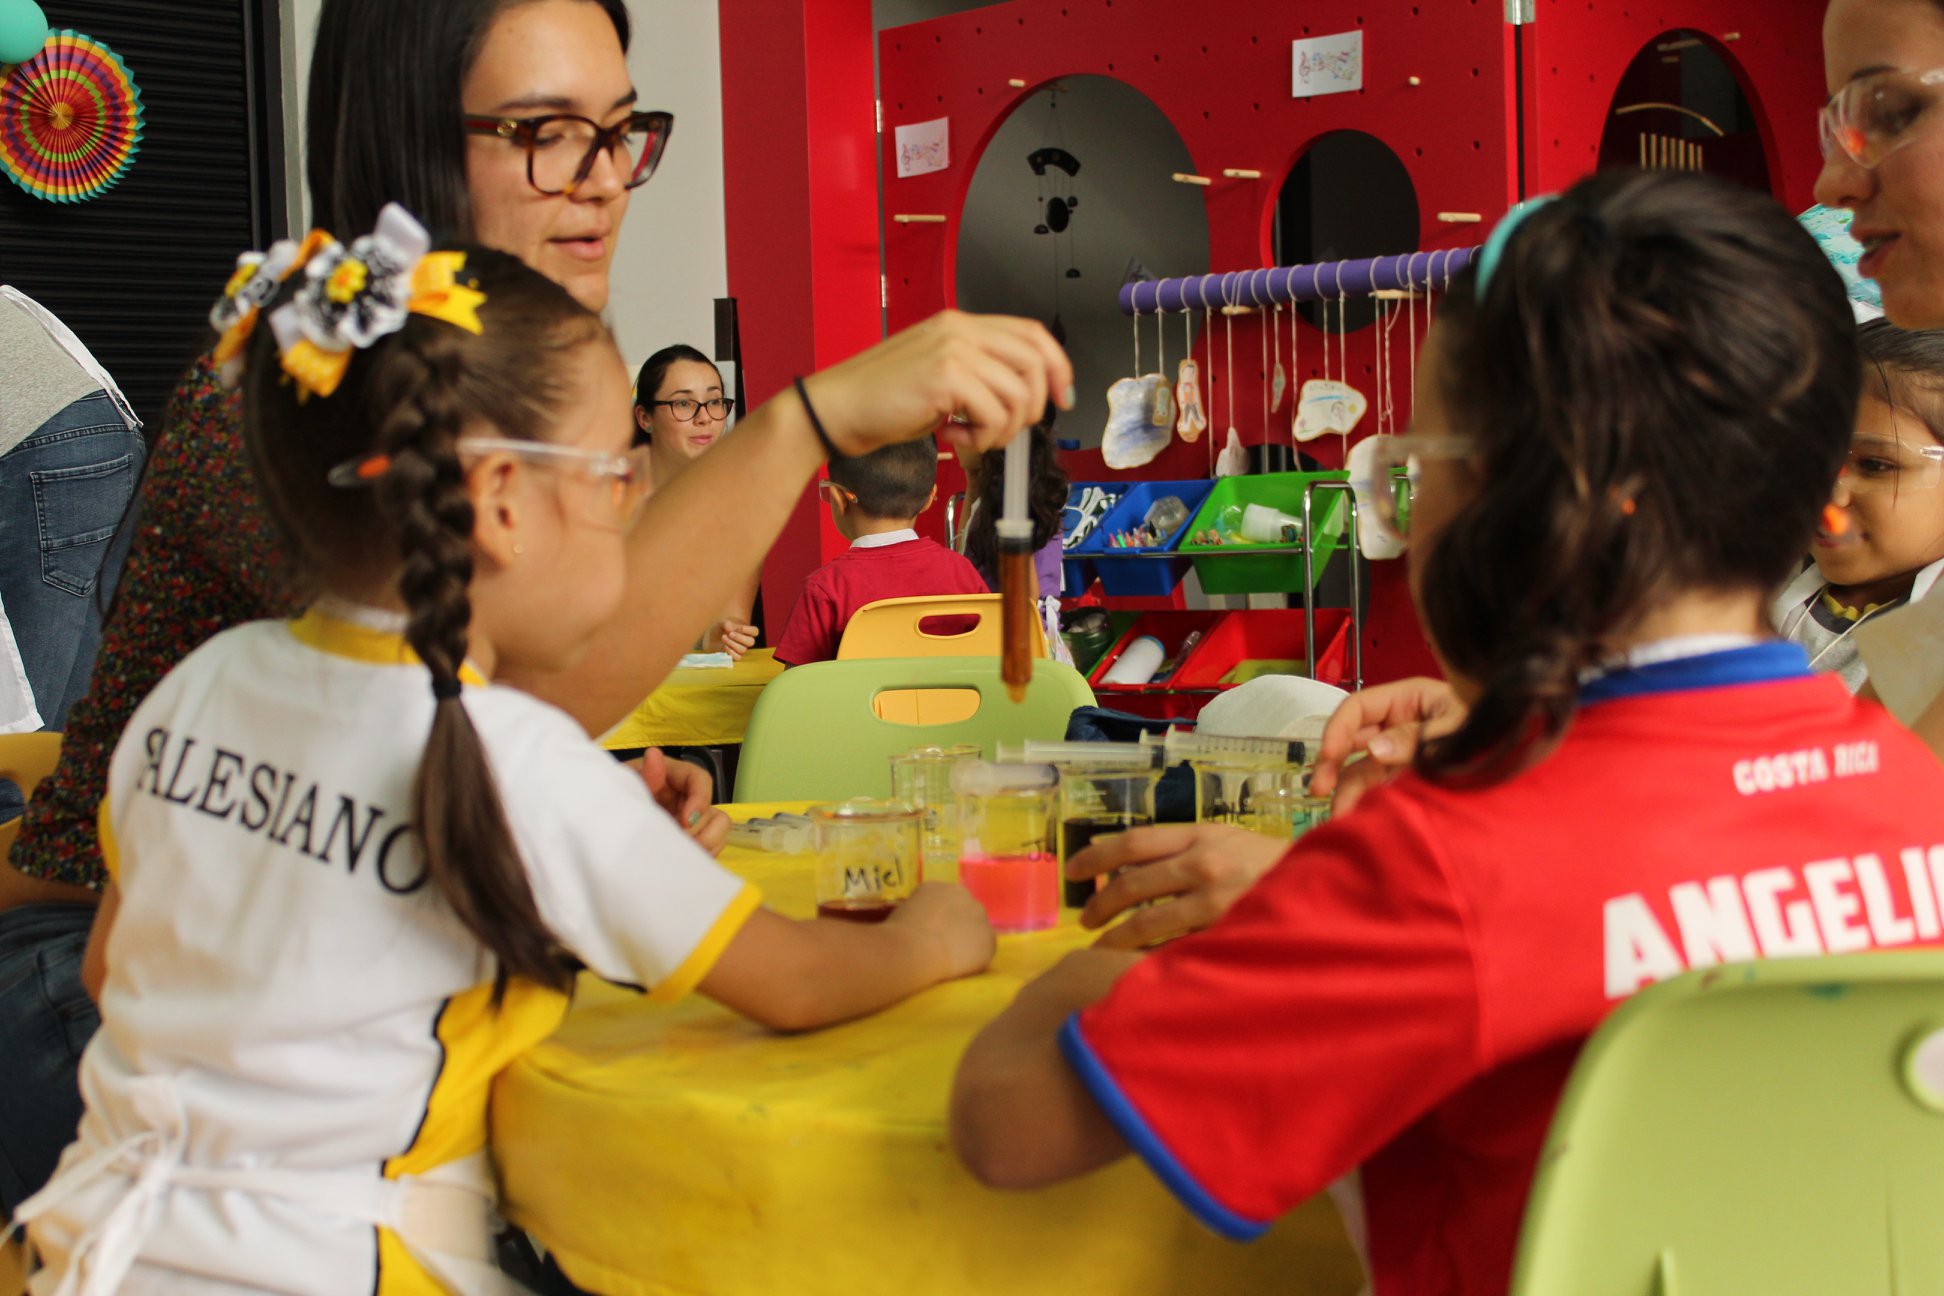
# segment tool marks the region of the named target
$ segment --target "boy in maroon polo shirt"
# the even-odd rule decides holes
[[[891,598],[989,593],[985,582],[966,559],[916,532],[913,524],[935,497],[937,452],[933,438],[927,437],[851,458],[832,458],[821,490],[827,499],[835,526],[852,544],[848,550],[810,575],[777,643],[775,658],[786,667],[833,659],[850,616],[868,603]]]

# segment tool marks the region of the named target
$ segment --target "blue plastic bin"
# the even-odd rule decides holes
[[[1072,482],[1062,519],[1064,560],[1062,565],[1063,593],[1069,597],[1084,594],[1091,580],[1092,564],[1075,553],[1091,536],[1098,525],[1121,499],[1130,484],[1125,482]]]
[[[1114,596],[1167,596],[1188,572],[1189,560],[1156,556],[1173,553],[1200,507],[1215,485],[1211,480],[1131,482],[1121,500],[1079,548],[1093,561],[1106,594]],[[1171,495],[1180,498],[1188,513],[1182,524],[1154,545],[1138,548],[1114,548],[1108,542],[1112,535],[1140,525],[1154,501]]]

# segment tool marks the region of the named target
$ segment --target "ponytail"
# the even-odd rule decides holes
[[[1605,667],[1655,606],[1688,592],[1769,594],[1806,552],[1852,435],[1860,377],[1853,319],[1841,281],[1810,236],[1769,198],[1718,179],[1675,173],[1604,171],[1520,224],[1482,292],[1468,274],[1439,308],[1433,367],[1454,429],[1476,439],[1480,488],[1427,543],[1413,576],[1423,623],[1445,663],[1481,689],[1461,728],[1420,748],[1418,769],[1441,782],[1496,782],[1530,764],[1561,736],[1576,711],[1583,673]]]
[[[493,1002],[501,1003],[510,977],[519,976],[563,993],[573,981],[569,962],[538,910],[484,751],[460,694],[471,612],[468,590],[473,574],[471,539],[475,518],[456,447],[464,416],[452,392],[461,360],[452,336],[401,339],[399,360],[387,372],[402,397],[378,433],[377,448],[392,464],[379,481],[379,507],[388,517],[400,551],[398,586],[407,608],[406,639],[430,671],[435,704],[433,723],[413,785],[413,811],[429,876],[462,922],[497,958]]]
[[[456,444],[466,427],[489,423],[497,436],[541,441],[561,417],[582,347],[613,344],[597,318],[560,287],[506,254],[472,247],[464,260],[483,298],[480,333],[414,312],[395,331],[353,351],[335,394],[308,397],[282,375],[272,328],[256,329],[245,364],[245,442],[265,500],[314,583],[391,577],[407,611],[406,640],[428,670],[436,709],[412,791],[412,812],[428,876],[456,916],[497,961],[492,1001],[498,1006],[514,976],[563,992],[571,987],[572,963],[539,911],[484,749],[460,692],[470,637],[473,513]],[[386,463],[364,486],[331,485],[333,467],[363,460]]]

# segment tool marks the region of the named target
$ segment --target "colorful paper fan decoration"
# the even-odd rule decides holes
[[[139,91],[119,56],[105,45],[73,30],[55,31],[37,55],[8,69],[0,81],[0,165],[18,186],[37,197],[54,202],[77,202],[92,199],[116,183],[134,160],[142,134],[143,112]]]

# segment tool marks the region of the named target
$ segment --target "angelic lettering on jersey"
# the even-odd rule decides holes
[[[1609,999],[1625,998],[1647,983],[1668,979],[1690,969],[1762,958],[1801,957],[1888,948],[1936,940],[1944,930],[1944,844],[1901,848],[1894,869],[1875,853],[1679,883],[1671,888],[1659,909],[1638,892],[1607,899],[1603,912],[1605,992]]]

